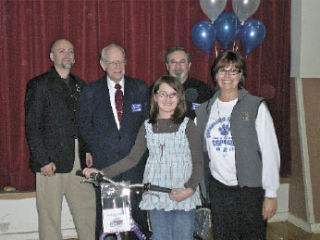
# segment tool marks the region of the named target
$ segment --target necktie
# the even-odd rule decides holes
[[[121,124],[123,109],[123,93],[121,89],[121,85],[120,84],[116,84],[115,86],[116,90],[115,95],[115,102],[118,118],[120,124]]]

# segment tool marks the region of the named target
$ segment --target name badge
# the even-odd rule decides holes
[[[141,112],[142,110],[142,105],[140,104],[132,104],[131,107],[132,112]]]
[[[201,103],[192,103],[192,110],[194,110],[201,105],[199,104]]]

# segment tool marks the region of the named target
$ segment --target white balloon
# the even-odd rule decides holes
[[[224,9],[226,5],[227,1],[228,0],[200,0],[200,5],[203,12],[209,17],[212,22],[213,23],[218,16]]]
[[[254,14],[259,6],[260,2],[260,0],[232,0],[232,7],[235,14],[236,14],[240,21],[242,23],[247,20],[250,16]]]

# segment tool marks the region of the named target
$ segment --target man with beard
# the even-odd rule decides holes
[[[186,116],[187,116],[193,119],[195,118],[195,109],[202,103],[206,101],[211,98],[212,94],[211,88],[206,84],[199,80],[189,76],[189,72],[191,67],[191,57],[189,52],[183,47],[177,46],[173,46],[167,50],[165,58],[166,63],[166,67],[170,75],[178,78],[183,85],[185,89],[186,100],[187,104],[187,112]]]
[[[26,135],[30,150],[30,165],[33,171],[36,172],[36,201],[39,219],[39,238],[42,240],[62,240],[61,227],[61,212],[63,195],[65,196],[72,214],[75,226],[80,240],[85,240],[94,239],[95,235],[95,194],[93,186],[86,184],[81,184],[81,178],[75,175],[75,171],[86,165],[92,165],[91,155],[85,151],[83,142],[81,140],[76,126],[78,105],[78,98],[85,84],[83,80],[70,73],[71,68],[75,62],[74,53],[74,48],[71,42],[65,39],[60,39],[53,42],[50,53],[50,59],[54,65],[45,73],[32,79],[27,86],[25,101],[25,119]]]

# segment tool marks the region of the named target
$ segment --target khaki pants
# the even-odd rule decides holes
[[[79,240],[95,240],[95,234],[96,204],[94,188],[91,184],[80,183],[81,177],[75,175],[76,170],[80,169],[80,164],[78,146],[78,139],[75,142],[75,156],[74,167],[70,173],[57,173],[53,176],[47,177],[48,176],[43,176],[39,173],[36,174],[36,200],[39,219],[39,234],[40,240],[62,240],[61,227],[61,213],[63,196],[65,196],[71,212],[78,236]]]

